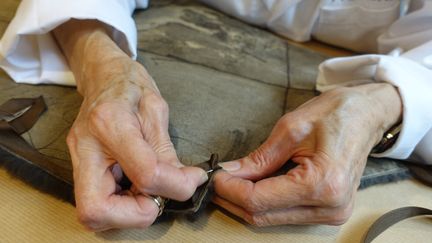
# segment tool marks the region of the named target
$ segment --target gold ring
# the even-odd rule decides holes
[[[147,195],[147,197],[153,200],[157,206],[159,210],[158,215],[157,214],[158,218],[163,212],[165,205],[165,199],[160,196]]]

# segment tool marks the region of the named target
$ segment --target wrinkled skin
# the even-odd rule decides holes
[[[76,79],[78,91],[85,97],[81,108],[67,139],[72,159],[78,220],[89,230],[98,231],[114,228],[148,228],[157,217],[158,207],[147,195],[157,195],[178,200],[186,200],[192,196],[197,187],[207,180],[206,172],[198,168],[183,166],[179,161],[168,133],[168,107],[152,79],[141,65],[131,60],[108,36],[105,26],[96,21],[72,20],[54,30],[54,35],[70,65]],[[370,150],[380,139],[384,132],[400,119],[401,103],[397,90],[389,84],[372,84],[350,88],[343,88],[325,93],[282,117],[265,143],[249,156],[222,165],[226,171],[217,174],[215,183],[217,195],[215,202],[250,223],[261,226],[284,224],[339,224],[345,222],[351,213],[356,190]],[[299,165],[283,176],[268,177],[290,159]],[[133,184],[132,190],[122,191],[118,184],[125,173]]]
[[[54,32],[68,59],[77,81],[78,90],[84,97],[79,113],[67,138],[67,142],[72,159],[77,211],[79,221],[90,230],[99,231],[114,228],[146,228],[152,224],[156,218],[159,210],[155,203],[148,195],[158,195],[168,198],[183,201],[190,198],[198,186],[207,181],[207,175],[202,169],[184,166],[180,163],[168,133],[168,125],[169,113],[167,104],[160,94],[152,79],[141,65],[132,60],[115,45],[98,23],[84,21],[77,25],[75,21],[71,21]],[[133,184],[131,190],[121,191],[119,184],[124,172]]]
[[[381,138],[384,132],[400,119],[401,105],[399,96],[395,88],[388,84],[371,84],[352,88],[341,88],[324,93],[303,105],[294,111],[283,116],[278,122],[266,142],[254,152],[244,158],[222,164],[227,172],[217,173],[215,183],[218,196],[214,201],[229,211],[254,225],[263,226],[287,224],[327,224],[336,225],[344,223],[351,215],[356,191],[366,163],[367,157],[373,147]],[[295,168],[280,176],[268,177],[290,159],[297,164]]]

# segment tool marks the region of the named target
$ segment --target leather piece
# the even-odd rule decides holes
[[[404,208],[399,208],[391,211],[387,213],[382,216],[376,221],[374,223],[369,229],[364,239],[363,243],[370,243],[378,236],[387,229],[393,225],[405,219],[418,216],[428,215],[432,216],[432,210],[426,208],[418,207],[402,207]]]
[[[210,203],[214,193],[213,180],[214,176],[218,170],[222,169],[219,165],[218,167],[219,158],[218,154],[212,154],[209,160],[195,165],[193,166],[199,167],[207,172],[208,176],[208,180],[203,185],[199,186],[193,195],[189,200],[182,202],[169,199],[166,199],[163,214],[159,217],[163,219],[161,221],[180,215],[185,216],[192,221],[197,218],[202,210]],[[120,183],[119,183],[123,190],[129,189],[133,185],[125,175]]]
[[[199,167],[203,169],[207,172],[208,176],[208,181],[199,187],[197,189],[193,196],[188,200],[184,202],[177,201],[171,200],[167,200],[165,206],[164,213],[169,214],[184,214],[188,215],[196,213],[205,207],[208,202],[210,202],[213,196],[213,178],[217,171],[222,168],[218,165],[219,159],[217,154],[212,154],[210,160],[194,166]]]
[[[407,164],[407,165],[410,170],[410,171],[414,178],[415,178],[427,185],[431,186],[432,188],[432,165],[423,165],[411,163],[409,164]]]
[[[47,108],[42,96],[34,99],[29,98],[11,99],[5,103],[0,106],[0,120],[7,122],[10,126],[17,134],[21,134],[31,129],[41,115],[45,112]],[[7,129],[6,127],[3,129]]]
[[[307,49],[291,45],[284,40],[268,32],[241,22],[204,6],[194,1],[179,1],[188,3],[184,5],[174,1],[159,2],[158,7],[136,12],[134,16],[138,29],[139,39],[139,50],[138,61],[144,64],[153,77],[170,108],[171,136],[180,160],[186,165],[193,165],[208,158],[209,153],[217,151],[223,161],[235,159],[245,156],[259,146],[266,138],[276,122],[285,112],[290,111],[316,95],[313,89],[318,64],[328,57]],[[40,85],[34,86],[15,83],[0,70],[0,104],[14,97],[36,97],[43,94],[49,110],[45,113],[32,129],[21,136],[49,160],[41,157],[37,163],[41,169],[71,183],[72,171],[69,154],[65,141],[66,136],[78,112],[82,99],[75,88],[50,85]],[[399,180],[406,178],[407,168],[394,160],[369,158],[362,180],[361,188],[380,183]],[[18,0],[0,1],[0,34],[13,16]]]
[[[0,149],[18,158],[22,161],[40,168],[50,175],[68,184],[74,184],[71,175],[69,167],[63,167],[64,162],[56,158],[51,158],[39,152],[19,135],[31,129],[38,119],[46,110],[46,105],[42,96],[39,97],[34,99],[11,99],[0,106]]]

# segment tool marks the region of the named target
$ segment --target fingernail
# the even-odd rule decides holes
[[[200,184],[201,184],[205,183],[208,179],[208,176],[206,172],[204,171],[203,170],[201,177],[201,179]]]
[[[227,162],[219,163],[218,165],[221,167],[226,171],[231,172],[239,170],[241,168],[241,164],[237,161],[230,161],[232,162]]]

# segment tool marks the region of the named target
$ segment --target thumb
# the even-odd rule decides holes
[[[224,163],[218,163],[221,167],[232,175],[240,177],[244,179],[253,180],[258,180],[266,177],[273,173],[283,166],[290,158],[292,156],[294,145],[290,140],[289,132],[286,129],[285,120],[281,119],[276,125],[267,140],[257,149],[244,158]]]
[[[262,146],[247,156],[240,159],[227,162],[219,163],[219,165],[226,171],[232,175],[235,176],[250,180],[259,180],[266,177],[270,175],[282,167],[285,162],[289,159],[289,156],[284,156],[284,150],[278,150],[277,147],[271,146],[264,144]]]

